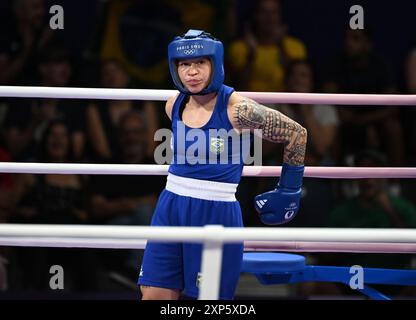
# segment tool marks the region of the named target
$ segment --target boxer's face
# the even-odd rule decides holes
[[[196,59],[180,60],[177,64],[179,78],[186,89],[192,93],[197,93],[203,90],[209,85],[211,77],[211,61],[207,58],[198,58]]]

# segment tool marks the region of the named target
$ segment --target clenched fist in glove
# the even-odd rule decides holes
[[[302,181],[304,172],[304,166],[302,165],[297,166],[283,163],[281,175],[276,189],[259,195],[255,197],[255,207],[260,216],[261,221],[265,224],[270,225],[276,225],[286,223],[294,218],[298,211],[300,202]]]

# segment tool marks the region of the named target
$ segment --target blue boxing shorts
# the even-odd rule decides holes
[[[243,227],[241,209],[239,203],[235,198],[236,184],[224,183],[195,179],[180,177],[169,173],[166,188],[161,192],[152,220],[151,226],[192,226],[199,227],[211,224],[218,224],[227,227]],[[140,285],[179,290],[189,297],[198,297],[199,284],[202,280],[201,275],[202,243],[170,243],[148,242],[146,246],[138,283]],[[240,274],[243,252],[243,243],[236,244],[225,244],[223,250],[220,290],[220,299],[228,300],[233,298]]]

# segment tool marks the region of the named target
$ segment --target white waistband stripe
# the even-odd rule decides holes
[[[235,195],[237,187],[237,184],[219,182],[204,180],[182,177],[174,175],[169,172],[167,179],[166,190],[167,190],[176,194],[205,200],[218,201],[225,201],[227,202],[236,201]]]

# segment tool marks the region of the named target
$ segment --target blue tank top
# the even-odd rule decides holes
[[[234,89],[223,84],[217,94],[217,100],[210,118],[206,124],[200,128],[192,128],[185,125],[182,120],[182,113],[185,106],[189,99],[189,95],[179,94],[172,108],[172,135],[171,145],[173,152],[173,158],[169,168],[169,172],[175,175],[185,177],[219,182],[234,183],[239,183],[244,164],[244,160],[250,151],[251,135],[247,134],[239,135],[233,128],[228,118],[227,109],[229,98],[234,91]]]

